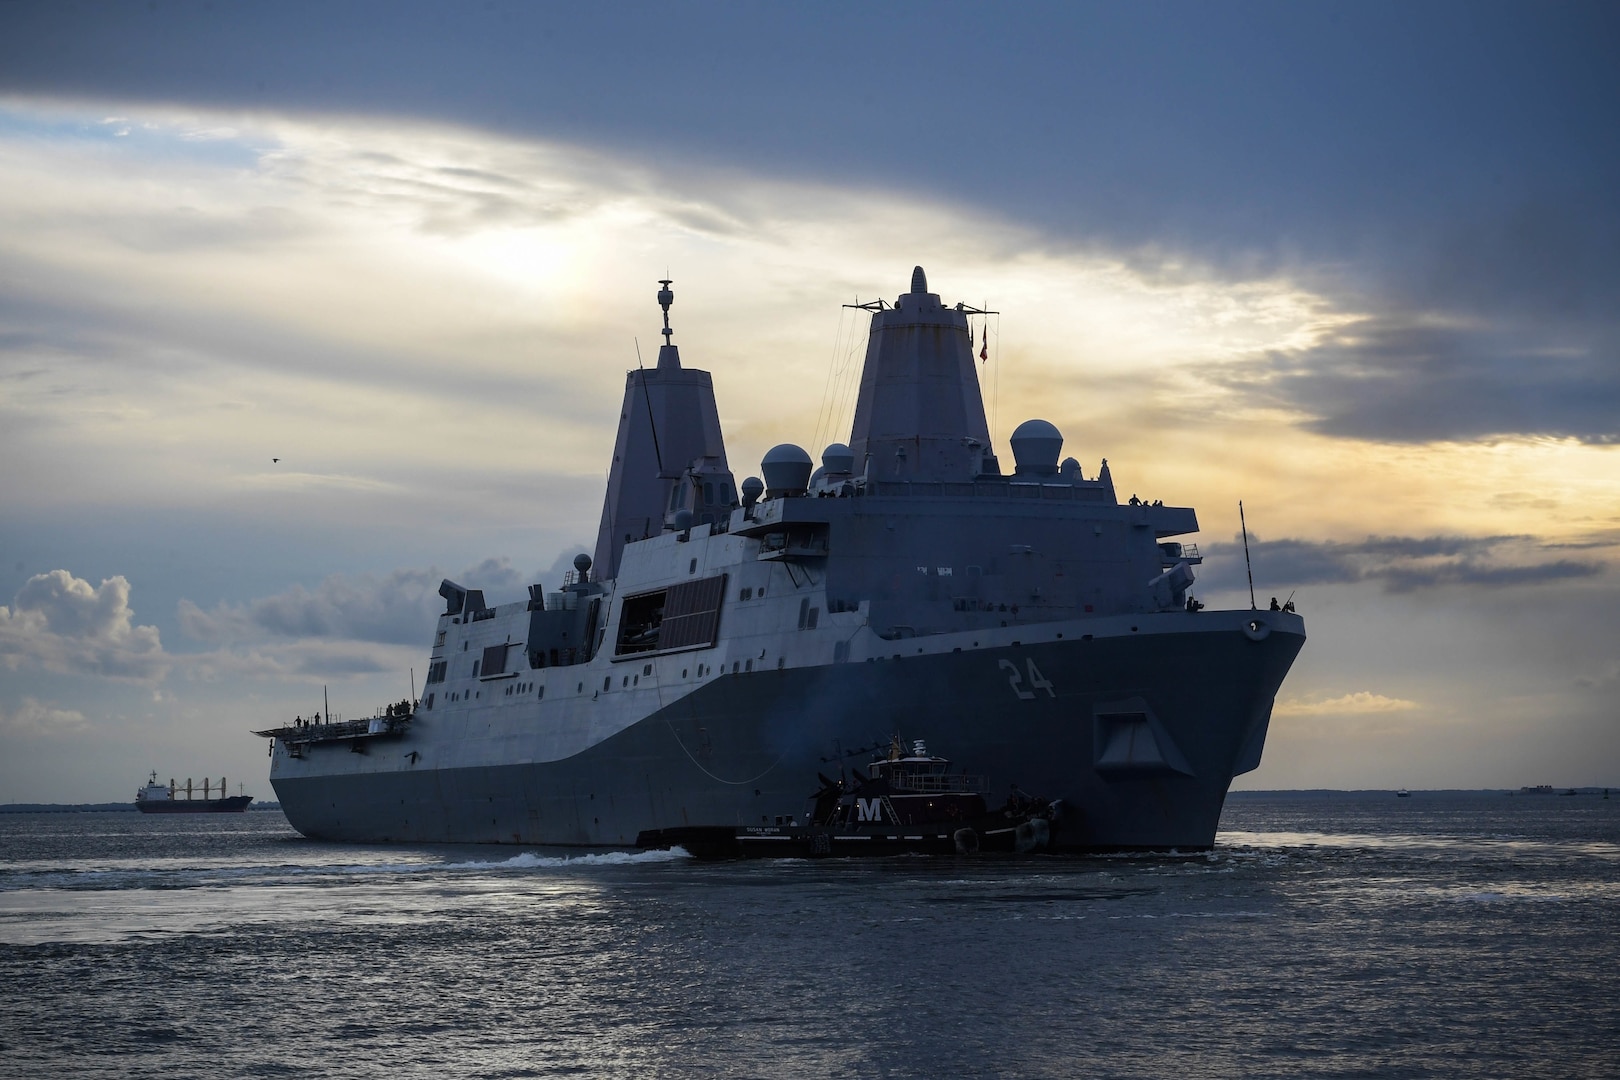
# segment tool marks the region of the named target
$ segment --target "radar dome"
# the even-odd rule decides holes
[[[1078,460],[1072,457],[1067,457],[1062,461],[1059,471],[1062,476],[1071,480],[1080,479],[1080,466]]]
[[[589,580],[589,572],[592,565],[592,559],[588,554],[580,553],[573,559],[573,564],[578,573],[580,582],[584,582]]]
[[[1015,461],[1015,475],[1056,475],[1058,459],[1063,443],[1063,437],[1056,427],[1048,421],[1032,418],[1019,425],[1012,435],[1010,441]]]
[[[821,457],[822,465],[827,474],[849,474],[853,472],[854,456],[853,452],[847,445],[840,443],[834,443],[827,446],[824,450]]]
[[[792,444],[780,444],[768,450],[762,461],[762,470],[768,497],[802,493],[807,489],[813,466],[809,454],[799,446]]]
[[[752,507],[764,492],[764,484],[758,477],[747,477],[741,485],[742,502],[744,507]]]

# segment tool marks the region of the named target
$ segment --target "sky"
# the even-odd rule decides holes
[[[820,447],[847,438],[867,316],[839,306],[905,292],[916,263],[942,298],[996,310],[982,382],[998,449],[1022,419],[1050,419],[1090,475],[1105,456],[1120,489],[1200,511],[1198,594],[1213,606],[1248,606],[1237,502],[1243,501],[1259,600],[1294,595],[1310,638],[1279,696],[1262,766],[1237,788],[1620,786],[1620,8],[1601,3],[710,4],[80,3],[0,4],[0,802],[126,801],[146,775],[228,778],[269,799],[265,743],[248,732],[322,709],[360,716],[421,686],[442,576],[512,601],[592,547],[626,371],[658,344],[657,279],[674,278],[673,326],[685,363],[712,371],[731,464],[740,480],[775,442]]]

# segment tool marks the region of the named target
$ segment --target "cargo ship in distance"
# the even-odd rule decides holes
[[[994,314],[932,294],[919,266],[905,295],[863,304],[871,323],[850,440],[825,447],[819,469],[801,447],[783,443],[765,454],[759,478],[736,484],[728,463],[710,373],[684,366],[670,329],[671,281],[660,282],[664,340],[655,368],[628,371],[595,553],[575,556],[575,573],[516,602],[489,604],[481,592],[445,580],[422,696],[366,722],[271,727],[271,782],[292,825],[307,836],[338,840],[632,847],[643,832],[694,827],[773,827],[803,819],[818,777],[848,777],[897,735],[950,747],[954,765],[983,779],[986,794],[1022,791],[1058,809],[1047,823],[1047,851],[1210,848],[1232,777],[1258,767],[1276,693],[1306,637],[1295,611],[1207,610],[1193,598],[1195,510],[1117,497],[1106,458],[1093,473],[1062,453],[1063,435],[1047,420],[1027,420],[1011,434],[1012,472],[1004,472],[987,429],[970,320]]]
[[[222,777],[219,786],[219,798],[212,797],[211,779],[204,778],[201,798],[194,797],[192,782],[189,778],[184,788],[179,787],[172,778],[167,786],[159,783],[154,769],[147,784],[137,792],[135,803],[137,809],[144,813],[205,813],[244,812],[253,800],[251,796],[243,795],[228,798],[226,777]]]

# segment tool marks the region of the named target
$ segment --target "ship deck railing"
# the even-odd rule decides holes
[[[351,739],[376,738],[403,734],[415,713],[409,714],[391,716],[381,715],[332,723],[300,725],[289,725],[253,732],[257,736],[275,739],[288,746]]]
[[[1000,499],[1014,498],[1071,501],[1104,501],[1113,498],[1108,489],[1097,481],[1067,482],[1053,478],[1029,479],[1002,478],[964,481],[869,481],[865,486],[864,494],[871,496],[896,497],[984,497]]]
[[[986,786],[985,776],[962,774],[913,774],[901,773],[889,775],[888,780],[897,789],[894,794],[983,794]]]

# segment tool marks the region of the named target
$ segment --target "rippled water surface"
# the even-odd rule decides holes
[[[85,1077],[707,1075],[730,1076],[1615,1076],[1620,1064],[1620,799],[1417,793],[1399,801],[1390,795],[1233,797],[1214,853],[1181,856],[701,863],[676,855],[469,847],[328,845],[299,838],[278,812],[154,818],[132,813],[0,815],[0,1075]]]

